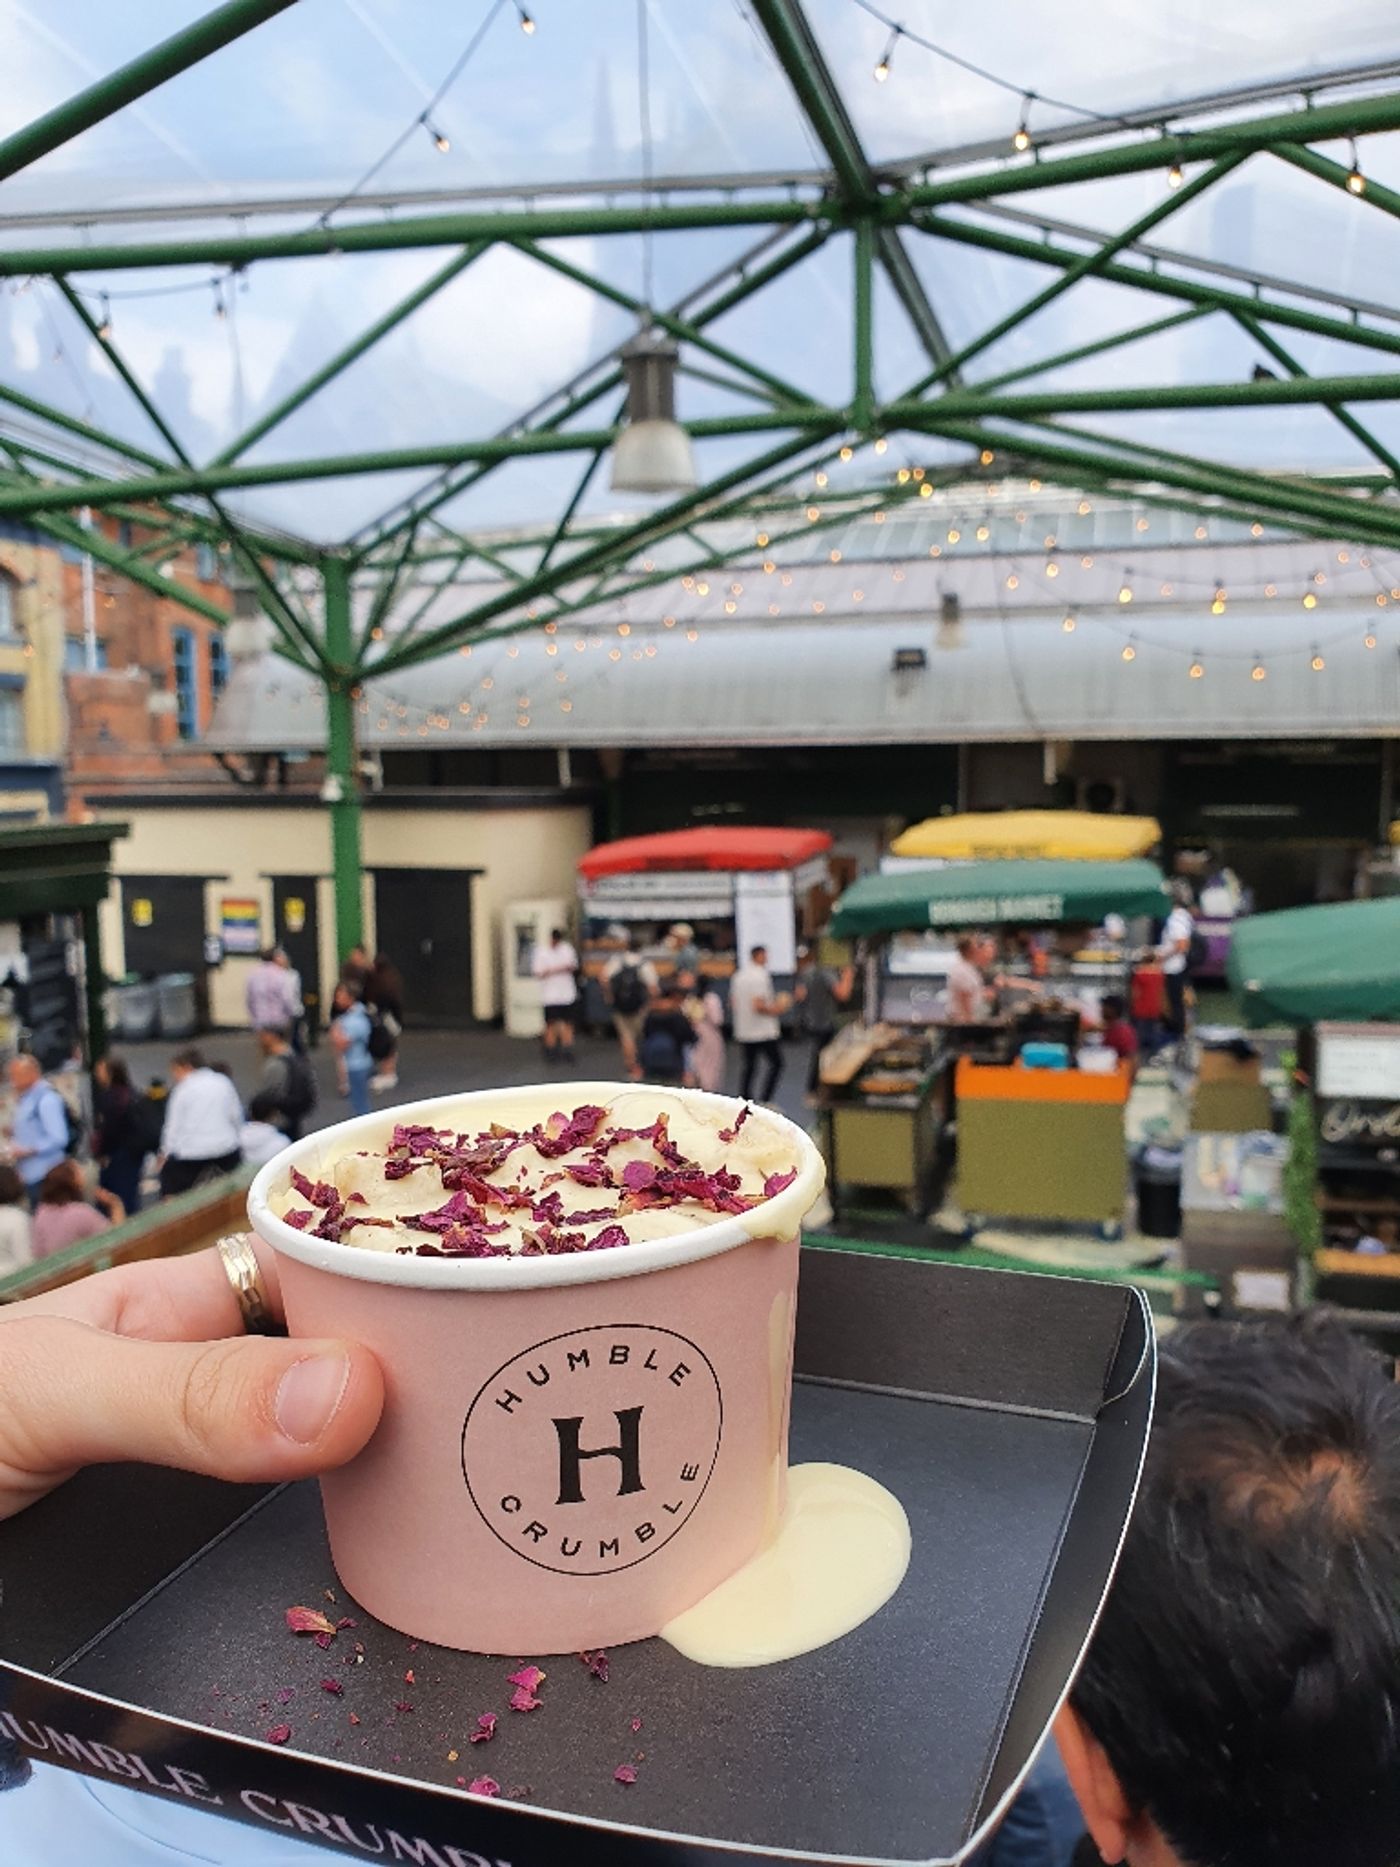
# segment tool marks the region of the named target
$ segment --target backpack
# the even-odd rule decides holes
[[[67,1129],[67,1136],[65,1144],[65,1155],[69,1157],[78,1157],[83,1153],[86,1137],[86,1126],[81,1115],[61,1092],[54,1088],[53,1093],[58,1096],[64,1113]]]
[[[1186,969],[1189,974],[1194,974],[1206,964],[1209,957],[1209,944],[1205,935],[1193,925],[1186,957]]]
[[[649,994],[645,981],[638,966],[630,962],[621,967],[610,984],[611,1001],[615,1009],[624,1015],[632,1015],[642,1010],[648,1002]]]
[[[396,1047],[396,1040],[385,1019],[376,1011],[371,1013],[371,1028],[367,1043],[368,1052],[371,1060],[382,1063],[394,1054]]]
[[[304,1056],[290,1051],[286,1059],[286,1084],[281,1103],[282,1112],[291,1119],[299,1120],[313,1111],[318,1103],[318,1083],[310,1064]]]
[[[661,1077],[679,1077],[683,1072],[684,1060],[675,1037],[670,1031],[655,1029],[643,1036],[638,1053],[642,1068],[649,1075]]]

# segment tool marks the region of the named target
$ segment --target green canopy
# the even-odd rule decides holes
[[[1134,861],[1006,860],[928,869],[910,869],[863,877],[843,893],[832,918],[831,933],[838,938],[929,928],[968,928],[998,924],[1099,923],[1107,914],[1164,916],[1168,908],[1165,885],[1157,867],[1147,860]]]
[[[1276,1020],[1298,1024],[1322,1020],[1400,1019],[1400,896],[1315,906],[1251,916],[1235,924],[1228,963],[1228,980],[1241,999],[1247,1023],[1257,1026]]]

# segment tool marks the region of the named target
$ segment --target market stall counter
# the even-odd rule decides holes
[[[923,1217],[933,1205],[938,1183],[939,1142],[947,1119],[946,1051],[938,1040],[889,1025],[870,1027],[848,1025],[822,1054],[818,1108],[821,1143],[827,1165],[829,1194],[835,1213],[865,1194],[894,1195],[916,1216]]]
[[[958,1194],[965,1214],[1108,1224],[1121,1223],[1127,1194],[1125,1114],[1132,1076],[1122,1063],[1110,1072],[987,1066],[960,1057],[956,1070],[958,1125]]]

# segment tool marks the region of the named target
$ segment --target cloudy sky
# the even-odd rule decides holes
[[[480,26],[481,45],[433,115],[450,151],[417,129],[374,179],[374,188],[511,186],[641,174],[635,0],[529,0],[538,31],[522,34],[515,0],[301,0],[286,13],[0,187],[0,218],[53,213],[69,226],[7,225],[8,243],[63,244],[103,210],[194,200],[226,229],[225,203],[250,196],[343,194],[414,121]],[[1199,92],[1400,55],[1400,13],[1391,0],[1172,0],[1086,0],[1072,7],[1017,0],[980,10],[901,0],[899,19],[1006,80],[1009,92],[903,40],[885,84],[872,80],[887,30],[854,0],[809,0],[808,11],[871,155],[883,161],[984,137],[1011,137],[1024,89],[1099,113],[1153,106]],[[630,332],[628,315],[509,249],[488,255],[247,456],[252,462],[489,434]],[[218,318],[212,269],[83,276],[85,291],[109,293],[114,338],[196,457],[211,457],[363,326],[444,263],[440,251],[256,264],[223,295],[230,315]],[[739,0],[649,0],[650,96],[657,172],[697,174],[810,167],[819,160],[787,87]],[[1259,155],[1155,236],[1183,250],[1392,303],[1400,285],[1400,228],[1390,216]],[[201,7],[178,0],[0,0],[0,134],[10,131],[194,17]],[[712,328],[716,337],[832,402],[849,396],[849,244],[840,240]],[[153,437],[51,286],[0,291],[0,379],[149,446]],[[1354,465],[1364,457],[1323,412],[1279,410],[1244,422],[1219,414],[1131,417],[1121,432],[1263,464]],[[954,342],[964,342],[1046,282],[1037,267],[917,238],[913,257]],[[1240,332],[1217,317],[1041,382],[1247,378],[1257,353]],[[988,353],[972,373],[1003,371],[1173,308],[1117,287],[1091,283]],[[343,536],[423,479],[417,476],[260,492],[244,508],[317,536]],[[453,514],[466,524],[547,517],[567,496],[577,465],[556,460],[505,468]],[[1114,231],[1163,196],[1156,173],[1023,200],[1043,213]],[[670,301],[736,256],[753,230],[657,239],[657,299]],[[898,310],[882,292],[877,308],[880,392],[893,396],[921,372],[922,357]],[[564,243],[565,256],[638,294],[643,260],[636,239]],[[1375,368],[1375,353],[1301,336],[1289,344],[1308,369],[1337,373]],[[1400,137],[1366,142],[1366,172],[1400,186]],[[726,405],[717,391],[686,383],[683,412],[701,416]],[[1036,103],[1031,128],[1067,121],[1062,107]],[[1400,423],[1373,409],[1371,425],[1400,446]],[[703,468],[733,459],[732,443],[710,444]],[[90,238],[135,238],[151,230],[129,223]]]

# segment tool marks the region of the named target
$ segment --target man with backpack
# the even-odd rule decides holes
[[[1171,1037],[1179,1041],[1185,1036],[1187,1022],[1186,993],[1193,964],[1197,963],[1196,950],[1200,937],[1196,932],[1189,885],[1178,881],[1173,890],[1174,904],[1164,924],[1161,940],[1156,950],[1163,974],[1166,997],[1166,1015],[1164,1022]]]
[[[276,1111],[278,1123],[289,1140],[300,1139],[303,1123],[317,1105],[318,1087],[312,1066],[306,1056],[293,1050],[284,1031],[265,1027],[258,1032],[259,1048],[265,1060],[259,1093],[269,1099]]]
[[[674,986],[668,982],[645,1015],[638,1055],[643,1075],[648,1082],[669,1085],[680,1085],[688,1078],[690,1054],[695,1044],[697,1033],[682,1009],[680,997]]]
[[[609,930],[610,936],[624,942],[623,951],[615,955],[604,971],[604,986],[627,1075],[634,1081],[642,1080],[643,1072],[638,1055],[647,1008],[659,990],[658,977],[654,967],[638,953],[627,930],[620,925]]]
[[[7,1066],[7,1075],[14,1098],[9,1154],[23,1181],[31,1206],[47,1173],[69,1154],[72,1135],[67,1105],[57,1089],[45,1079],[39,1060],[27,1051],[14,1057]]]

